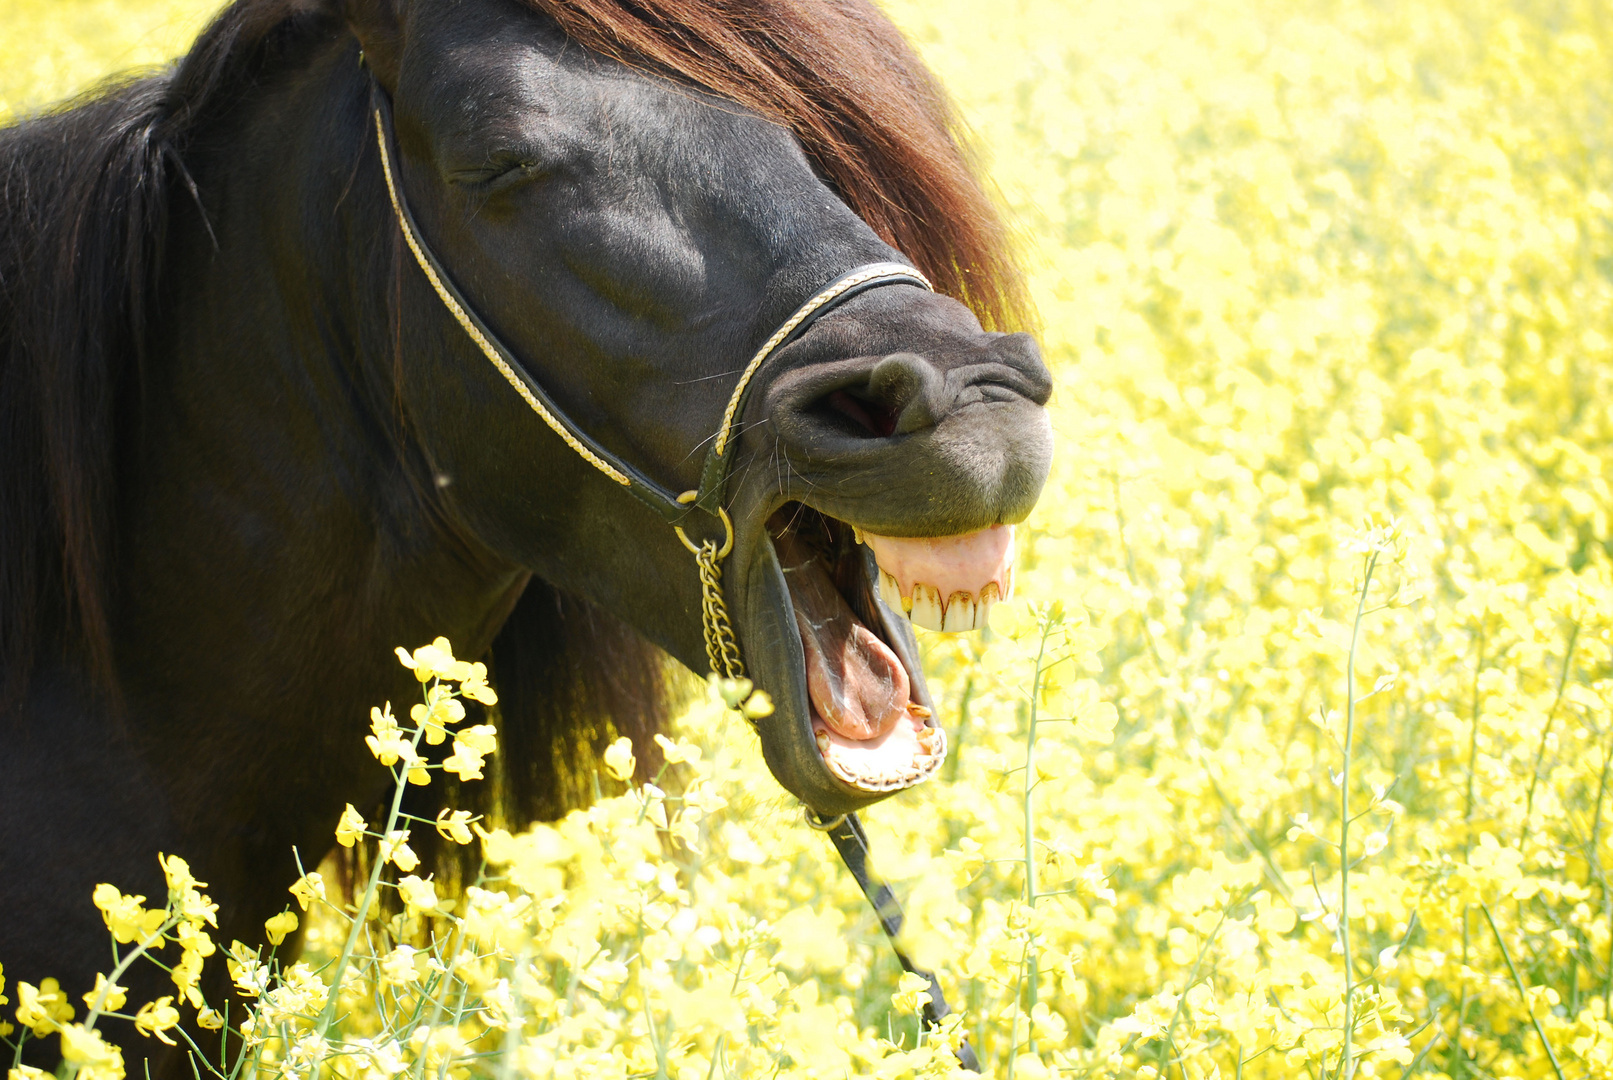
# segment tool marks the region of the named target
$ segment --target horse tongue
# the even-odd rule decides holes
[[[891,649],[856,618],[815,553],[794,538],[786,535],[775,542],[792,599],[797,625],[804,648],[809,697],[819,717],[835,733],[849,739],[863,741],[885,735],[906,713],[911,688],[904,666]]]

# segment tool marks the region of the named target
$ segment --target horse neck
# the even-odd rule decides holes
[[[187,160],[198,198],[176,198],[125,501],[120,513],[117,657],[137,699],[187,700],[202,714],[216,709],[349,717],[346,730],[397,683],[391,648],[447,633],[469,649],[485,648],[525,578],[452,525],[453,515],[430,482],[430,462],[406,436],[392,377],[396,357],[386,292],[397,280],[397,246],[363,119],[366,83],[349,46],[330,45],[301,66],[263,80],[255,94],[194,138]]]

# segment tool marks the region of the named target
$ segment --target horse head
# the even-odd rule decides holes
[[[1050,466],[1049,376],[1029,335],[986,331],[967,305],[907,277],[847,296],[767,355],[757,349],[827,284],[867,264],[913,264],[851,207],[820,146],[810,155],[790,123],[654,62],[579,47],[573,28],[514,0],[476,0],[450,5],[362,0],[349,15],[375,79],[380,139],[403,214],[469,316],[513,358],[581,442],[644,479],[650,499],[556,435],[472,341],[424,275],[412,274],[399,313],[407,340],[433,343],[403,364],[401,397],[442,489],[469,531],[500,556],[613,612],[696,672],[709,669],[710,597],[691,554],[705,539],[724,546],[720,596],[751,679],[770,693],[775,710],[757,723],[764,756],[778,782],[821,815],[850,811],[933,774],[947,746],[921,671],[913,624],[951,632],[976,629],[1012,584],[1012,525],[1029,514]],[[683,518],[656,504],[655,492],[702,494]],[[725,443],[715,490],[708,467],[713,440]],[[944,250],[921,269],[953,274]]]

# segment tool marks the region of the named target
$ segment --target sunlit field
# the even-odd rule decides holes
[[[955,93],[1020,234],[1056,385],[1054,475],[1021,538],[1016,593],[984,635],[922,637],[954,752],[941,777],[864,813],[880,865],[907,901],[912,954],[935,967],[959,1018],[944,1036],[921,1036],[917,997],[832,850],[767,774],[748,728],[714,691],[683,716],[660,784],[629,789],[621,751],[607,761],[594,809],[530,829],[349,817],[344,842],[384,846],[394,869],[354,900],[398,885],[401,917],[365,926],[326,880],[305,877],[260,942],[210,944],[196,886],[174,865],[167,911],[145,916],[115,889],[96,895],[128,958],[155,934],[177,979],[174,1001],[61,1000],[46,987],[6,984],[1,1032],[56,1040],[86,1080],[115,1080],[124,1064],[89,1026],[97,1012],[142,1013],[154,1038],[225,1021],[223,1002],[185,1001],[195,965],[225,964],[250,999],[246,1066],[268,1075],[740,1078],[950,1075],[950,1039],[965,1033],[995,1077],[1613,1077],[1613,864],[1610,495],[1613,461],[1613,18],[1592,0],[1493,3],[901,0],[887,5]],[[151,0],[8,0],[0,9],[0,111],[27,112],[126,66],[153,63],[180,50],[212,5]],[[420,739],[462,741],[461,766],[492,754],[493,733],[453,723],[450,692],[486,695],[468,665],[418,652],[424,702],[352,726],[401,777]],[[485,848],[482,887],[439,893],[396,830],[433,828]],[[310,930],[303,963],[276,962],[271,945],[301,920]]]

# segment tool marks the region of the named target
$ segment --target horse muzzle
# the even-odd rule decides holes
[[[1013,592],[1014,524],[1029,514],[1051,463],[1051,435],[1043,405],[1051,389],[1032,342],[1022,335],[986,336],[987,346],[945,369],[912,352],[798,367],[772,380],[765,397],[778,452],[788,466],[778,487],[735,503],[741,525],[732,582],[741,641],[755,680],[772,694],[776,712],[759,725],[765,759],[778,781],[821,816],[850,812],[936,774],[948,753],[946,732],[923,676],[914,627],[951,633],[984,629],[990,607]]]

